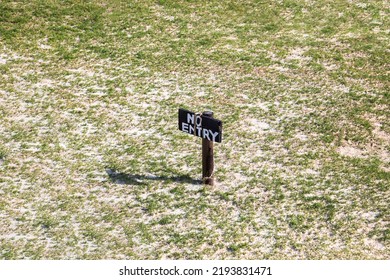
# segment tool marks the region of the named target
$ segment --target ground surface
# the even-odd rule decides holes
[[[390,255],[390,186],[389,8],[388,1],[323,0],[249,1],[0,1],[0,259],[362,259],[388,259]],[[223,142],[215,145],[215,187],[204,187],[199,182],[201,171],[200,139],[177,130],[177,111],[180,107],[199,112],[210,108],[223,123]]]

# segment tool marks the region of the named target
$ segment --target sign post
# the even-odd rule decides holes
[[[213,142],[207,139],[203,138],[202,141],[202,179],[203,183],[209,185],[213,186],[214,184],[214,179],[213,175],[214,167],[213,143]],[[202,116],[206,116],[212,118],[213,116],[213,112],[209,111],[204,111],[206,112],[203,112]]]
[[[179,130],[202,138],[202,180],[204,184],[214,185],[214,178],[213,173],[214,169],[213,142],[222,142],[222,122],[219,120],[213,118],[213,112],[209,111],[206,111],[201,114],[188,111],[184,109],[179,109]]]

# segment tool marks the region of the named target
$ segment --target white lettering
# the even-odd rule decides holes
[[[192,134],[193,134],[195,130],[193,126],[189,126],[189,133]]]
[[[210,129],[209,131],[212,136],[212,141],[216,142],[214,141],[216,141],[216,137],[217,137],[219,133],[217,132],[213,133]]]
[[[205,129],[203,129],[203,138],[207,138],[210,142],[211,139],[209,137],[209,130]]]
[[[181,125],[181,130],[184,132],[197,136],[201,137],[210,141],[217,142],[219,136],[219,132],[208,129],[201,127],[202,121],[202,120],[201,116],[195,115],[187,114],[187,120],[189,123],[182,122]]]
[[[196,126],[201,126],[202,124],[202,120],[201,116],[197,115],[196,118]]]
[[[187,113],[187,123],[194,124],[194,115],[192,114]]]
[[[182,123],[182,130],[183,132],[187,132],[188,134],[188,124],[186,123]]]
[[[201,135],[202,128],[200,127],[198,127],[196,128],[198,133],[197,136],[201,136],[202,134]]]

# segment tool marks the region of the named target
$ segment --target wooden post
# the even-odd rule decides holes
[[[202,179],[203,183],[209,185],[213,186],[214,184],[214,179],[213,175],[214,167],[213,146],[213,142],[203,138],[202,141]],[[209,111],[204,111],[206,112],[203,112],[202,116],[213,117],[213,112]]]

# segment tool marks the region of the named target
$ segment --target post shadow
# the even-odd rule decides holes
[[[147,181],[158,181],[175,182],[179,182],[193,184],[201,184],[203,180],[197,180],[192,178],[188,175],[180,175],[164,176],[166,175],[160,176],[150,175],[130,174],[116,171],[115,169],[110,168],[106,168],[106,172],[111,180],[113,182],[117,184],[134,185],[147,185]]]

